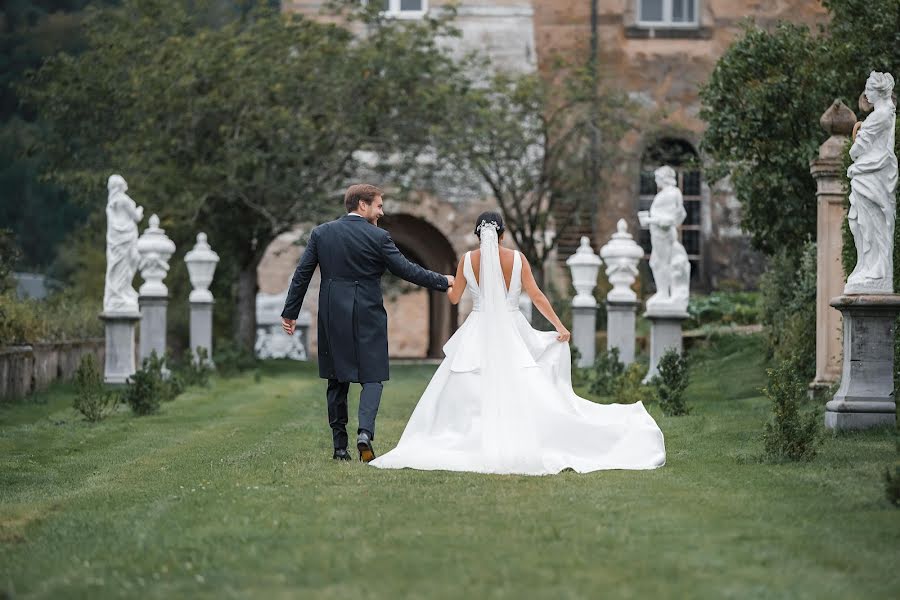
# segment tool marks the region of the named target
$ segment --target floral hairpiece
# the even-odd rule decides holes
[[[476,233],[480,234],[483,227],[488,226],[492,226],[495,231],[499,230],[499,224],[495,221],[490,221],[482,220],[480,224],[476,227]]]

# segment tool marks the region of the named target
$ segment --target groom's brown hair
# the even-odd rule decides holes
[[[368,184],[356,184],[349,187],[346,192],[344,198],[345,206],[348,212],[355,211],[361,201],[367,204],[371,204],[377,196],[382,196],[383,192],[376,186]]]

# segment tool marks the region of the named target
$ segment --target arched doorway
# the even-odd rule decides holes
[[[379,220],[379,227],[387,230],[402,253],[410,260],[430,270],[444,274],[455,274],[457,263],[456,254],[447,238],[434,226],[423,219],[407,214],[395,214],[386,216]],[[439,358],[443,356],[442,347],[456,329],[458,315],[457,306],[450,304],[443,292],[428,291],[427,296],[427,329],[422,328],[428,342],[424,345],[426,357]],[[408,327],[420,327],[419,323],[409,323]],[[402,325],[394,319],[394,327]]]

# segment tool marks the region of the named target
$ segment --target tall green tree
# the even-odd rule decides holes
[[[488,190],[498,203],[512,238],[531,264],[539,284],[543,279],[544,265],[560,238],[581,219],[594,217],[584,212],[591,204],[596,174],[593,165],[608,163],[616,145],[608,143],[596,145],[592,154],[591,133],[603,140],[618,140],[628,127],[628,102],[624,95],[608,90],[597,90],[590,71],[560,64],[561,77],[551,80],[538,73],[517,74],[500,72],[485,78],[451,105],[452,117],[438,136],[437,154],[441,163],[452,166],[460,181],[470,183],[477,190]]]
[[[53,138],[43,142],[53,166],[52,175],[88,205],[97,205],[110,172],[124,174],[139,202],[158,214],[181,249],[192,245],[195,232],[203,229],[222,258],[220,276],[233,278],[235,339],[251,349],[255,335],[256,269],[269,242],[299,222],[317,221],[340,213],[340,194],[347,180],[361,171],[360,150],[395,159],[378,164],[382,174],[410,167],[430,142],[428,120],[440,113],[444,99],[466,85],[457,65],[437,41],[453,32],[444,20],[432,19],[414,23],[382,20],[372,8],[349,15],[364,26],[365,35],[355,36],[349,28],[315,21],[261,7],[215,27],[197,21],[180,0],[126,0],[120,8],[91,12],[86,22],[89,49],[77,56],[62,54],[48,61],[34,75],[24,95],[53,126]]]
[[[896,0],[825,0],[830,19],[827,26],[815,33],[800,25],[780,23],[772,31],[747,22],[742,36],[722,55],[706,85],[701,89],[702,117],[708,124],[701,147],[709,159],[707,176],[715,181],[729,174],[738,200],[743,204],[742,223],[757,248],[770,255],[785,247],[798,256],[802,245],[796,242],[815,237],[815,186],[808,165],[827,135],[817,121],[834,99],[839,98],[854,110],[868,74],[873,70],[895,72],[900,62],[900,2]]]

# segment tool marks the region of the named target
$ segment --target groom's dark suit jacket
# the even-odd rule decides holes
[[[347,215],[337,220],[320,225],[311,232],[309,242],[292,279],[282,316],[291,319],[297,318],[316,265],[320,267],[322,280],[319,296],[318,319],[318,360],[320,377],[347,382],[381,382],[389,379],[387,316],[384,308],[380,279],[386,269],[402,279],[433,290],[447,291],[447,278],[408,261],[396,247],[388,232],[373,225],[361,217]]]

